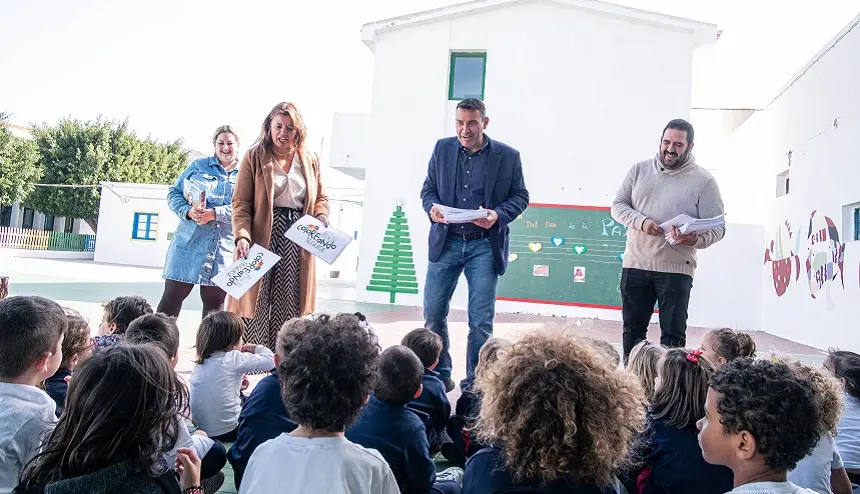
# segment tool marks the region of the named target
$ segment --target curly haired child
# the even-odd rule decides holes
[[[477,453],[467,462],[463,490],[467,494],[480,494],[519,489],[541,492],[597,493],[619,486],[614,474],[625,465],[633,445],[645,422],[646,399],[636,377],[627,372],[613,368],[610,361],[590,343],[561,332],[535,332],[527,335],[502,353],[498,362],[479,379],[482,401],[477,431],[479,440],[490,445]]]
[[[839,434],[834,438],[850,479],[855,484],[860,485],[860,355],[849,351],[831,350],[823,365],[841,382],[844,389],[844,412],[841,420],[838,425]]]
[[[68,388],[67,380],[72,374],[77,365],[85,360],[92,354],[93,342],[90,336],[90,330],[89,323],[78,312],[63,308],[66,314],[68,325],[64,335],[62,347],[62,361],[57,371],[44,382],[46,393],[56,402],[56,414],[58,418],[62,413]]]
[[[705,417],[698,422],[699,440],[705,460],[710,463],[729,467],[734,473],[734,488],[732,494],[770,493],[775,494],[815,494],[812,490],[799,487],[787,480],[787,472],[812,451],[820,439],[822,416],[814,384],[810,378],[795,371],[789,363],[739,358],[726,364],[711,375],[705,409]]]

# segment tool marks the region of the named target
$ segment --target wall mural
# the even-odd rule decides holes
[[[801,268],[800,269],[799,243],[800,235],[793,235],[789,221],[785,222],[777,227],[774,237],[765,251],[764,258],[764,264],[771,263],[773,285],[777,296],[781,297],[786,291],[792,279],[792,271],[794,271],[794,281],[799,280]]]
[[[840,242],[838,229],[832,219],[826,216],[817,214],[817,210],[810,213],[809,232],[807,237],[809,245],[809,253],[806,264],[810,293],[813,298],[817,298],[816,294],[824,289],[828,307],[832,309],[834,305],[830,297],[830,288],[835,282],[838,276],[842,288],[844,289],[844,258],[845,244]]]

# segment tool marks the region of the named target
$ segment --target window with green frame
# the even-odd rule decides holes
[[[854,225],[853,232],[853,240],[856,241],[860,240],[860,207],[855,207],[853,211],[853,221]]]
[[[484,94],[486,70],[486,52],[452,52],[450,58],[450,67],[448,100],[461,100],[467,98],[484,98]]]

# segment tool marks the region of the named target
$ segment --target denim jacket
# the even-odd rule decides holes
[[[227,266],[233,262],[234,243],[231,223],[232,209],[231,203],[239,168],[227,172],[215,156],[195,160],[190,164],[169,190],[167,199],[171,210],[180,218],[180,223],[173,236],[164,265],[163,278],[187,283],[212,286],[211,278]],[[188,219],[187,214],[191,207],[184,197],[183,189],[186,179],[206,189],[206,207],[215,209],[216,218],[207,224],[199,225],[193,220]]]

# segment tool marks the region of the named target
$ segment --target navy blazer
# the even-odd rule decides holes
[[[451,413],[451,405],[446,394],[444,385],[439,378],[439,374],[432,370],[425,368],[425,372],[422,380],[423,389],[421,395],[417,398],[413,398],[406,407],[426,413],[430,419],[429,423],[425,423],[426,426],[437,431],[444,431],[449,417]]]
[[[524,179],[520,155],[518,151],[499,141],[490,140],[485,175],[485,198],[483,206],[487,209],[494,209],[498,215],[498,221],[489,231],[489,239],[492,243],[494,263],[498,274],[503,275],[507,269],[509,249],[509,224],[525,211],[529,203],[529,196]],[[425,212],[429,213],[434,203],[457,208],[456,199],[457,161],[461,146],[457,136],[438,140],[428,165],[428,173],[421,191],[421,198]],[[444,247],[448,231],[448,225],[436,223],[431,221],[431,227],[429,235],[429,262],[437,262]]]

